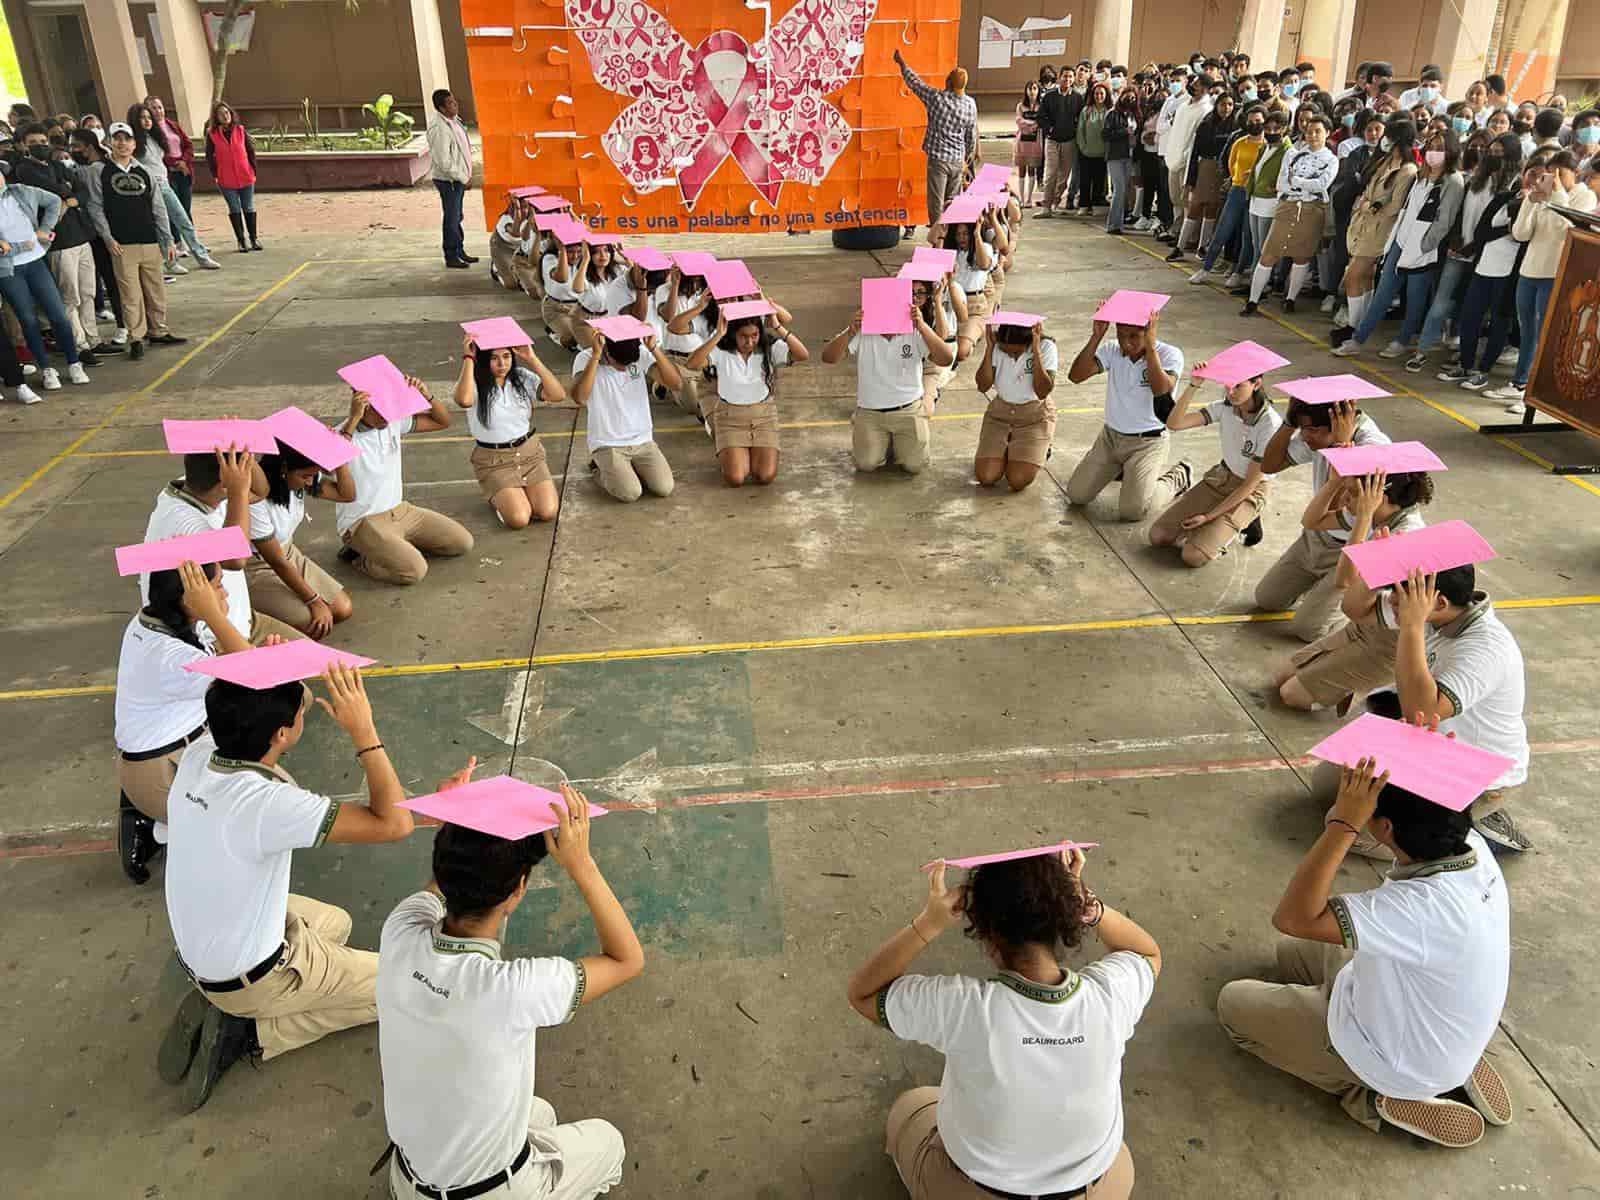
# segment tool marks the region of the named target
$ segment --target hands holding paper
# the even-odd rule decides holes
[[[216,579],[208,579],[203,569],[193,561],[185,561],[178,566],[179,577],[183,588],[182,605],[187,614],[194,620],[203,622],[215,630],[219,624],[225,625],[227,621],[226,598],[221,588],[220,571]]]
[[[1381,471],[1352,481],[1354,491],[1352,507],[1355,515],[1370,524],[1384,499],[1387,476],[1387,472]]]
[[[330,662],[322,676],[329,693],[328,699],[317,697],[316,702],[344,730],[358,750],[378,742],[371,706],[359,670]]]
[[[1352,444],[1358,414],[1355,403],[1351,401],[1338,401],[1332,405],[1331,422],[1332,441],[1335,445],[1346,446]]]
[[[586,798],[564,781],[560,786],[563,806],[552,805],[551,809],[558,822],[557,829],[545,831],[543,835],[548,852],[570,876],[576,876],[584,871],[593,869],[595,865],[590,854],[591,816]]]
[[[929,940],[957,922],[961,916],[965,894],[965,886],[947,888],[945,882],[946,864],[940,860],[929,873],[927,898],[923,910],[913,923],[921,934]]]
[[[1434,575],[1424,573],[1418,569],[1413,569],[1405,580],[1396,583],[1394,590],[1396,617],[1401,629],[1423,630],[1430,616],[1437,606],[1439,594],[1436,587]]]
[[[1374,814],[1378,795],[1389,780],[1389,772],[1377,773],[1375,759],[1369,757],[1361,759],[1355,766],[1341,767],[1339,788],[1329,821],[1343,822],[1357,831],[1363,830]]]
[[[234,445],[230,445],[227,450],[216,450],[216,457],[219,467],[219,477],[228,495],[248,494],[252,484],[255,459],[253,454]]]

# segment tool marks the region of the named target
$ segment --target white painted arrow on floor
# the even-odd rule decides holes
[[[498,712],[482,713],[467,718],[469,724],[508,746],[517,747],[533,738],[546,735],[575,710],[568,708],[545,709],[544,704],[546,684],[542,674],[517,672],[508,679],[502,705]]]

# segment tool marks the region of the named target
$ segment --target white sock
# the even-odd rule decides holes
[[[1293,300],[1297,298],[1310,274],[1311,266],[1307,264],[1295,264],[1291,268],[1286,294],[1286,299]]]
[[[168,827],[166,821],[154,821],[152,830],[152,834],[155,841],[159,844],[166,845],[168,842]]]
[[[1181,249],[1186,245],[1190,243],[1192,235],[1197,235],[1201,224],[1200,219],[1185,218],[1180,235],[1177,241],[1177,248]]]
[[[1199,240],[1197,249],[1204,250],[1209,246],[1216,226],[1216,220],[1204,220],[1201,225]]]
[[[1352,295],[1347,297],[1348,323],[1351,328],[1358,328],[1361,322],[1371,293],[1363,293],[1359,295]]]
[[[1253,271],[1249,298],[1252,303],[1258,303],[1270,281],[1273,269],[1274,268],[1257,264]]]

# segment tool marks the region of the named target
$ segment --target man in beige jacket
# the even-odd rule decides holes
[[[458,101],[448,89],[438,89],[431,95],[435,113],[429,119],[426,136],[432,165],[431,176],[441,198],[443,254],[447,268],[465,269],[479,260],[465,252],[462,222],[464,194],[472,176],[472,159],[470,142],[464,124],[460,121]]]

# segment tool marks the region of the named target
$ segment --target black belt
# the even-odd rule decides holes
[[[973,1179],[975,1185],[987,1194],[1007,1200],[1079,1200],[1087,1195],[1087,1186],[1066,1191],[1042,1194],[1026,1194],[1012,1193],[989,1187]]]
[[[206,732],[207,724],[203,721],[198,727],[183,737],[160,748],[139,752],[123,752],[121,756],[125,762],[143,762],[163,757],[192,743]]]
[[[418,1180],[409,1167],[402,1152],[397,1147],[393,1147],[395,1159],[404,1177],[411,1182],[417,1193],[431,1200],[471,1200],[510,1182],[511,1178],[524,1166],[531,1154],[531,1143],[525,1142],[519,1154],[509,1167],[473,1184],[445,1189],[433,1187]]]
[[[509,442],[495,443],[484,442],[480,440],[476,442],[477,447],[493,450],[506,450],[518,448],[533,436],[531,432]]]
[[[194,976],[184,963],[184,970],[189,973],[192,980],[201,990],[210,993],[226,993],[240,990],[259,981],[278,965],[286,952],[286,942],[274,950],[270,955],[248,971],[242,976],[219,982],[206,981]]]
[[[901,411],[921,402],[920,400],[888,408],[868,408],[865,406],[861,406],[867,411],[883,413]]]
[[[1156,438],[1165,435],[1168,431],[1164,428],[1160,429],[1152,430],[1136,433],[1124,433],[1113,429],[1112,432],[1124,437],[1149,438]]]

